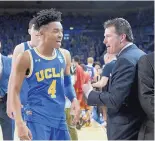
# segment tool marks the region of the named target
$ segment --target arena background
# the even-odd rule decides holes
[[[154,1],[0,1],[0,39],[2,42],[2,54],[7,55],[12,54],[15,46],[20,43],[29,39],[29,36],[27,32],[28,26],[29,21],[36,12],[42,9],[49,8],[55,8],[61,11],[63,15],[62,23],[64,28],[64,34],[63,47],[69,50],[72,56],[77,55],[81,57],[82,62],[86,63],[86,58],[90,56],[94,57],[95,61],[100,61],[103,65],[103,56],[106,48],[103,43],[104,35],[103,23],[110,18],[118,17],[122,17],[126,19],[130,22],[132,27],[135,40],[134,41],[138,47],[147,53],[154,51]],[[106,134],[105,130],[102,130],[100,126],[96,124],[88,128],[84,128],[80,131],[78,131],[80,140],[101,140],[106,139]]]
[[[70,50],[72,56],[76,55],[80,55],[83,62],[86,63],[85,61],[88,56],[92,56],[97,61],[101,61],[103,64],[103,55],[105,50],[105,46],[103,43],[103,37],[104,33],[103,24],[107,19],[117,17],[121,17],[125,18],[130,22],[132,27],[135,40],[134,42],[143,50],[148,53],[154,50],[154,1],[73,1],[12,1],[1,1],[0,4],[0,38],[2,41],[2,53],[5,55],[11,54],[15,46],[20,43],[29,39],[29,36],[27,32],[28,24],[29,21],[32,17],[35,12],[45,8],[55,8],[59,10],[63,13],[63,18],[62,22],[64,29],[64,36],[63,47]]]

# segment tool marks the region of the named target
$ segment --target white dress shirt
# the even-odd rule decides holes
[[[118,57],[122,51],[134,43],[128,43],[125,47],[124,46],[118,54]]]
[[[84,84],[83,89],[85,93],[86,98],[88,98],[88,97],[90,93],[93,89],[92,85],[90,84]],[[128,43],[125,47],[124,46],[118,54],[118,57],[122,51],[134,43]]]

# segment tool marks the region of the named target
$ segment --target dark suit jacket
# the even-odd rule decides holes
[[[139,98],[141,105],[143,109],[146,114],[145,119],[143,122],[143,125],[141,126],[141,130],[140,130],[138,139],[143,140],[154,140],[154,53],[152,53],[141,57],[138,63],[138,80],[139,94]]]
[[[127,48],[122,51],[118,57],[115,65],[113,69],[112,75],[110,79],[109,84],[108,92],[97,92],[93,91],[89,93],[88,100],[88,105],[102,105],[104,104],[107,108],[107,114],[108,118],[107,125],[107,135],[109,140],[126,140],[131,139],[135,140],[138,138],[138,134],[141,124],[141,120],[143,112],[141,108],[140,104],[138,100],[137,73],[137,63],[140,57],[145,54],[144,52],[137,48],[137,46],[133,44]]]

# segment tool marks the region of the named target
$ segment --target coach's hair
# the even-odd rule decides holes
[[[36,21],[36,17],[33,17],[29,22],[29,29],[31,29],[34,24],[35,27]]]
[[[126,40],[130,42],[133,42],[134,40],[132,30],[130,25],[128,21],[122,18],[117,18],[109,20],[104,23],[104,29],[105,29],[109,27],[114,26],[116,31],[116,34],[121,35],[122,34],[126,34]]]
[[[61,15],[62,13],[58,11],[54,10],[56,9],[50,8],[52,9],[46,9],[41,11],[37,13],[36,18],[36,23],[34,27],[36,30],[39,30],[41,26],[49,24],[51,22],[60,22],[61,20]]]

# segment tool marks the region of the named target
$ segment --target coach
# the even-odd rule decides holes
[[[105,105],[107,108],[107,132],[108,140],[136,140],[138,137],[138,133],[140,129],[141,123],[143,116],[143,111],[138,100],[137,77],[137,63],[140,57],[146,53],[137,48],[137,47],[133,42],[133,36],[131,27],[127,20],[120,18],[114,18],[116,19],[109,20],[104,23],[105,32],[104,34],[105,38],[104,39],[104,43],[107,48],[107,53],[113,54],[117,54],[117,60],[112,72],[111,79],[110,77],[108,92],[99,92],[93,91],[90,83],[83,85],[83,90],[85,94],[88,99],[88,105]]]

